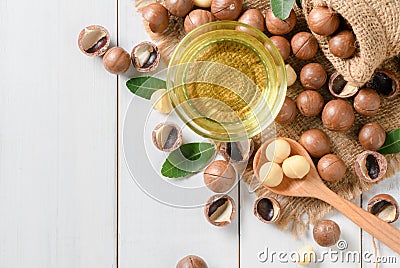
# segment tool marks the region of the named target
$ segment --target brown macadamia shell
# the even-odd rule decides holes
[[[362,88],[358,93],[354,99],[354,103],[353,105],[356,111],[360,114],[366,116],[372,116],[376,114],[379,110],[381,101],[380,102],[380,97],[378,93],[374,90],[369,88]]]
[[[389,223],[392,223],[396,221],[399,217],[399,206],[397,202],[394,197],[388,194],[378,194],[371,198],[368,204],[367,211],[376,216]]]
[[[317,34],[324,36],[329,36],[333,34],[338,28],[340,24],[340,20],[338,15],[327,7],[325,6],[319,6],[313,8],[308,15],[308,19],[307,20],[310,30]]]
[[[196,10],[191,11],[186,17],[184,21],[184,28],[186,33],[190,32],[196,28],[207,23],[215,21],[215,17],[212,14],[212,13],[206,10],[198,9],[194,9]]]
[[[230,224],[232,221],[236,212],[236,206],[234,200],[229,196],[225,194],[216,194],[208,199],[205,206],[204,211],[205,216],[208,222],[215,226],[222,227]]]
[[[355,172],[360,179],[366,182],[371,183],[376,183],[382,180],[385,176],[387,169],[387,161],[385,157],[379,153],[374,151],[364,151],[357,156],[354,165]]]
[[[291,11],[288,18],[284,20],[279,19],[279,18],[274,15],[271,9],[269,9],[266,14],[265,20],[266,24],[267,31],[274,35],[283,35],[288,33],[293,30],[296,24],[297,20],[296,14],[293,10]]]
[[[327,79],[327,74],[323,66],[319,63],[309,63],[304,66],[301,70],[300,75],[300,81],[303,87],[307,89],[312,89],[317,90],[321,88],[326,83]]]
[[[386,133],[382,126],[377,123],[373,122],[364,125],[359,132],[358,138],[360,142],[364,149],[374,151],[378,149],[384,144],[386,137]]]
[[[205,170],[203,176],[205,185],[211,190],[216,193],[223,193],[228,191],[235,185],[237,177],[237,173],[235,169],[228,161],[224,160],[216,160],[209,165]]]
[[[327,154],[331,151],[330,143],[330,139],[326,133],[319,129],[311,129],[302,133],[300,137],[299,143],[305,148],[312,157],[319,158]]]
[[[248,9],[242,14],[238,20],[238,22],[240,22],[254,27],[262,32],[264,32],[265,28],[265,21],[264,17],[261,12],[257,9]],[[247,29],[243,27],[238,26],[236,29],[247,32],[246,31]]]
[[[201,257],[193,255],[190,255],[183,258],[177,263],[176,268],[208,268],[208,266],[204,260]]]
[[[340,237],[341,233],[340,227],[339,227],[337,223],[331,220],[320,220],[314,225],[313,232],[313,236],[316,243],[323,247],[329,247],[335,245],[338,241]]]
[[[150,29],[153,33],[161,33],[165,31],[168,27],[169,23],[169,15],[167,10],[165,7],[158,3],[153,3],[144,7],[140,10],[145,21],[147,22]]]
[[[268,224],[273,223],[279,221],[281,214],[281,207],[278,201],[274,198],[266,196],[261,196],[255,201],[253,211],[255,216],[261,221]]]
[[[294,121],[297,115],[297,111],[296,104],[290,97],[286,96],[282,107],[280,111],[275,119],[275,122],[282,124],[286,124],[290,123]]]
[[[318,44],[317,40],[311,33],[307,32],[299,32],[292,37],[291,41],[291,45],[294,56],[302,60],[309,60],[313,58],[316,54],[318,50]]]
[[[324,108],[322,114],[322,121],[325,127],[330,130],[333,131],[341,132],[349,130],[353,125],[355,118],[354,112],[352,106],[347,102],[341,99],[335,99],[337,100],[332,100],[327,103]]]
[[[285,37],[279,36],[274,36],[270,37],[271,42],[275,45],[283,59],[285,62],[289,57],[291,52],[291,48],[290,43]]]
[[[320,177],[326,181],[331,182],[337,182],[341,180],[345,177],[346,171],[347,170],[346,165],[342,159],[338,156],[334,154],[328,154],[324,156],[318,161],[318,163],[317,167]]]
[[[235,20],[238,18],[242,11],[243,3],[242,5],[242,0],[213,0],[211,4],[211,12],[214,16],[220,20]]]
[[[194,4],[193,0],[165,0],[165,6],[168,11],[173,15],[180,17],[184,17],[185,16],[193,9]]]
[[[88,56],[93,57],[97,57],[101,56],[106,53],[109,47],[110,43],[110,35],[108,30],[102,26],[98,25],[91,25],[84,28],[80,33],[78,39],[78,45],[82,53]]]
[[[322,110],[324,106],[324,100],[321,94],[318,92],[314,90],[307,90],[302,92],[297,96],[296,101],[297,107],[299,111],[302,115],[310,117],[311,116],[315,116],[319,114]]]
[[[123,49],[120,47],[113,47],[106,52],[103,57],[103,64],[106,70],[111,73],[114,74],[122,74],[126,72],[129,68],[131,63],[131,58],[128,52],[127,52]]]
[[[352,57],[355,53],[356,49],[355,45],[356,41],[355,35],[350,31],[348,30],[343,30],[336,34],[331,37],[328,43],[330,52],[335,56],[340,58],[345,59]]]

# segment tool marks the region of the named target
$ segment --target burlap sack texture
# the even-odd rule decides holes
[[[354,172],[353,165],[356,154],[363,151],[358,141],[358,131],[365,123],[372,122],[380,123],[387,132],[400,127],[400,97],[391,100],[382,99],[382,106],[378,114],[372,117],[365,117],[357,114],[354,126],[348,131],[344,133],[335,133],[324,128],[320,116],[314,117],[305,117],[299,114],[293,123],[286,125],[274,124],[277,136],[287,137],[297,140],[303,132],[311,128],[323,129],[331,139],[332,152],[340,156],[345,162],[348,168],[345,179],[337,183],[326,183],[330,189],[346,199],[351,200],[369,189],[372,185],[360,181]],[[307,227],[326,215],[328,212],[332,211],[332,207],[321,201],[315,199],[278,196],[262,187],[255,189],[257,195],[266,195],[276,197],[282,206],[282,218],[277,224],[281,229],[290,228],[295,236],[304,232]],[[154,34],[147,28],[148,33],[152,40],[156,42],[160,49],[164,60],[168,62],[176,46],[185,35],[183,27],[183,19],[171,16],[169,28],[163,34]],[[320,50],[315,58],[309,61],[302,61],[292,56],[286,61],[299,73],[302,67],[309,62],[318,62],[322,64],[330,76],[336,69]],[[298,20],[295,29],[289,34],[285,36],[289,40],[296,33],[302,31],[309,31],[302,10],[295,8]],[[257,0],[244,0],[244,10],[255,7],[265,13],[269,6],[269,1]],[[400,155],[388,156],[389,166],[387,176],[391,176],[400,169]],[[252,169],[252,160],[249,164],[242,179],[249,185],[250,189],[257,184]],[[386,61],[380,66],[390,69],[400,76],[400,59],[396,57]],[[288,95],[294,99],[304,90],[298,80],[294,85],[288,88]],[[259,148],[261,141],[268,139],[270,131],[266,130],[258,136],[253,138],[255,145],[255,151]],[[319,90],[326,102],[333,99],[326,86]],[[139,11],[141,7],[156,1],[152,0],[140,0],[135,3]],[[162,0],[157,2],[163,3]]]
[[[327,6],[342,16],[348,23],[356,36],[357,44],[356,43],[357,51],[355,56],[349,59],[341,59],[330,53],[328,43],[330,38],[314,34],[318,41],[321,49],[334,66],[344,77],[348,81],[357,86],[361,86],[367,82],[371,77],[375,69],[386,60],[400,54],[400,0],[376,0],[372,1],[366,0],[303,0],[303,10],[306,18],[314,6]]]

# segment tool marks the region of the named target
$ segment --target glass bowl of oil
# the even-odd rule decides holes
[[[287,85],[285,64],[277,49],[264,33],[248,25],[233,21],[219,21],[206,24],[193,30],[182,39],[174,52],[169,64],[167,75],[167,90],[175,111],[185,124],[198,134],[204,137],[218,141],[236,141],[245,139],[255,136],[272,124],[283,104],[286,94]]]

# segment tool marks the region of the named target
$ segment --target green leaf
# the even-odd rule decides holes
[[[174,151],[170,153],[163,165],[161,170],[161,174],[166,177],[171,178],[179,178],[188,176],[196,173],[203,169],[211,160],[215,155],[216,152],[215,145],[210,143],[187,143],[189,144],[184,144]]]
[[[163,80],[154,77],[146,76],[144,77],[139,77],[133,78],[127,81],[126,84],[127,88],[133,93],[143,98],[150,100],[152,94],[156,91],[160,89],[166,89],[166,82]]]
[[[299,8],[302,8],[302,0],[296,0],[296,3]]]
[[[379,153],[384,154],[393,154],[400,153],[400,128],[399,128],[392,131],[387,134],[385,142],[381,148],[377,150]]]
[[[296,0],[271,0],[271,5],[272,11],[274,15],[282,20],[284,20],[288,18],[292,9],[294,5],[294,1]]]

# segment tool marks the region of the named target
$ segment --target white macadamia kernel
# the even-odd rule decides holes
[[[297,79],[297,75],[295,71],[291,66],[292,65],[286,64],[287,81],[287,85],[288,87],[293,85],[296,81]]]
[[[300,179],[304,177],[309,173],[310,169],[310,164],[304,156],[299,155],[295,155],[290,157],[283,161],[282,168],[285,175],[290,178],[295,179]]]
[[[315,253],[313,248],[311,245],[307,245],[300,249],[299,249],[297,257],[297,263],[301,265],[307,265],[314,260],[315,260]]]
[[[195,0],[193,1],[195,6],[205,8],[207,8],[211,7],[212,0]]]
[[[279,164],[289,157],[291,151],[290,144],[286,141],[281,139],[277,139],[272,142],[267,146],[266,151],[266,157],[269,161],[274,162]]]
[[[153,108],[158,111],[165,114],[169,114],[172,110],[172,106],[167,92],[165,89],[160,89],[153,93],[151,97],[151,101],[153,105]]]
[[[282,182],[283,178],[283,172],[281,167],[277,164],[273,162],[268,162],[264,164],[260,168],[259,172],[259,176],[261,181],[265,186],[270,187],[275,187],[279,185]]]

